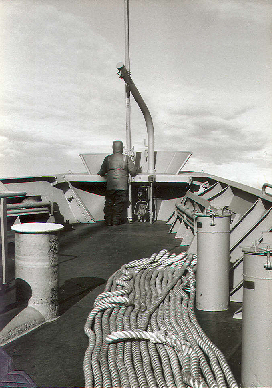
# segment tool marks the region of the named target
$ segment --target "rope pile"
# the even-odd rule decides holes
[[[170,254],[166,249],[148,258],[133,261],[121,267],[108,281],[104,292],[98,296],[85,324],[85,332],[89,338],[89,345],[85,354],[84,363],[85,387],[106,388],[183,388],[187,387],[198,388],[238,388],[237,384],[223,354],[207,337],[197,322],[194,312],[196,256],[184,254]]]

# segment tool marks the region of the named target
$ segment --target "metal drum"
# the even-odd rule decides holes
[[[201,215],[196,218],[197,232],[197,260],[196,283],[196,306],[198,310],[211,311],[220,311],[227,310],[229,305],[229,276],[230,254],[230,216],[215,216]]]
[[[243,285],[243,310],[242,333],[242,368],[241,372],[242,378],[242,386],[246,388],[253,387],[272,387],[272,268],[270,260],[271,250],[266,248],[262,249],[259,247],[254,249],[254,248],[243,249],[244,254]]]
[[[16,281],[19,286],[20,298],[25,298],[29,299],[28,306],[35,308],[44,316],[46,321],[54,319],[58,316],[58,241],[57,232],[63,228],[61,224],[45,223],[26,223],[24,224],[15,225],[11,228],[15,231],[15,273]]]

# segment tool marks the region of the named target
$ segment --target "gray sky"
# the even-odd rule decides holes
[[[265,181],[272,183],[271,78],[271,40],[272,4],[270,0],[130,0],[130,42],[131,74],[152,115],[155,129],[155,150],[189,150],[194,153],[186,168],[210,173],[260,188]],[[123,0],[0,0],[1,87],[0,92],[0,177],[9,177],[86,171],[78,154],[92,152],[111,152],[111,140],[125,140],[125,106],[124,83],[117,75],[116,64],[124,59],[124,19]],[[145,150],[144,141],[147,137],[145,123],[137,104],[132,100],[132,143],[137,151]]]

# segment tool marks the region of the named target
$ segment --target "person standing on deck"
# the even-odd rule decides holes
[[[131,158],[123,154],[123,145],[122,141],[113,141],[113,154],[106,156],[98,173],[101,176],[106,176],[107,181],[107,185],[105,197],[104,217],[106,225],[119,225],[122,221],[122,216],[124,211],[128,206],[128,180],[129,174],[134,177],[137,173],[137,169]]]

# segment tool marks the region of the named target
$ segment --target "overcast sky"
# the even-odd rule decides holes
[[[130,0],[130,52],[132,77],[150,110],[155,128],[155,149],[192,151],[193,155],[186,168],[206,172],[260,188],[264,182],[272,183],[271,50],[272,4],[270,0]],[[1,87],[0,92],[0,177],[9,177],[86,171],[78,154],[93,152],[111,152],[112,140],[125,140],[125,104],[124,83],[117,75],[116,64],[124,59],[124,0],[0,0]],[[144,118],[132,98],[132,143],[137,151],[145,150],[144,141],[147,137]]]

